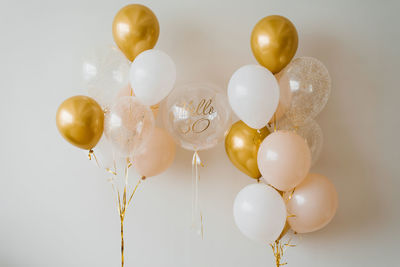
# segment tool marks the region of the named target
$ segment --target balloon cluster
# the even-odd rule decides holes
[[[235,222],[243,234],[252,239],[271,244],[279,267],[282,250],[279,241],[289,228],[298,233],[306,233],[318,230],[328,224],[335,214],[337,207],[337,193],[332,183],[324,175],[309,173],[311,165],[318,159],[322,145],[322,130],[313,119],[324,108],[330,94],[331,82],[328,71],[319,60],[309,57],[301,57],[293,59],[298,45],[298,35],[295,27],[287,18],[277,15],[264,17],[255,26],[251,35],[251,47],[254,55],[260,65],[246,65],[238,69],[231,77],[228,87],[228,98],[233,111],[241,120],[232,125],[225,139],[225,146],[228,157],[238,169],[259,182],[261,177],[269,184],[260,183],[248,185],[239,192],[234,202],[233,210]]]
[[[163,51],[152,49],[156,43],[159,33],[159,26],[157,18],[150,9],[142,5],[133,4],[122,8],[115,17],[113,24],[113,35],[118,48],[114,46],[104,48],[94,52],[86,58],[83,64],[83,75],[88,89],[88,93],[92,98],[85,96],[76,96],[68,99],[60,105],[57,114],[57,125],[64,138],[71,143],[81,148],[90,150],[94,149],[103,168],[112,168],[117,158],[129,159],[140,174],[145,177],[155,176],[165,170],[172,163],[175,153],[175,146],[172,138],[166,130],[155,127],[155,118],[158,108],[158,103],[166,97],[173,88],[176,77],[176,70],[175,65],[171,58]],[[104,133],[99,146],[95,147]]]
[[[143,5],[133,4],[124,7],[115,16],[112,28],[114,39],[118,47],[112,46],[95,51],[85,59],[83,66],[83,74],[89,96],[74,96],[64,101],[58,108],[56,119],[57,126],[62,136],[73,145],[89,151],[89,159],[94,158],[97,164],[113,175],[111,181],[117,196],[118,210],[121,222],[121,261],[124,266],[123,223],[126,209],[141,180],[159,174],[167,169],[173,162],[175,155],[175,145],[173,137],[164,129],[155,127],[155,117],[157,113],[159,103],[172,91],[176,78],[176,68],[174,62],[165,52],[153,49],[159,36],[159,23],[153,12]],[[138,183],[129,194],[128,175],[128,170],[132,165],[141,176]],[[124,167],[125,181],[122,191],[113,183],[119,172],[118,163],[123,163]]]
[[[324,175],[310,173],[310,167],[318,158],[322,145],[322,131],[314,119],[326,104],[330,93],[331,83],[328,71],[320,61],[309,57],[294,58],[298,44],[297,30],[289,20],[281,16],[269,16],[256,23],[251,36],[251,49],[260,65],[247,65],[238,69],[229,80],[227,98],[217,86],[205,83],[190,83],[179,86],[172,92],[176,78],[176,68],[174,62],[165,52],[153,49],[159,37],[159,23],[153,12],[143,5],[133,4],[123,8],[116,14],[112,29],[116,45],[95,51],[85,59],[83,66],[84,78],[90,97],[81,95],[69,98],[59,106],[56,117],[57,126],[62,136],[70,143],[82,149],[89,150],[89,158],[94,158],[98,165],[113,175],[112,183],[117,176],[117,162],[124,162],[125,183],[122,193],[116,189],[118,207],[121,223],[121,259],[124,266],[123,223],[126,209],[142,179],[162,173],[171,165],[175,156],[175,143],[194,152],[192,163],[193,191],[193,223],[198,232],[203,234],[203,216],[200,210],[198,186],[200,177],[198,167],[203,166],[197,151],[212,148],[225,138],[225,146],[228,157],[237,168],[259,182],[245,187],[238,194],[234,203],[234,219],[241,232],[252,239],[272,244],[279,267],[282,249],[279,243],[290,227],[295,233],[305,233],[315,231],[325,226],[334,216],[337,206],[337,194],[332,183]],[[128,196],[128,170],[132,165],[142,177]],[[161,112],[166,130],[155,126],[155,120],[162,100]],[[231,108],[240,120],[231,126]],[[260,183],[261,176],[268,184]]]

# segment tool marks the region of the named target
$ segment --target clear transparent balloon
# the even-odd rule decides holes
[[[109,108],[112,104],[119,91],[124,87],[128,85],[130,62],[118,48],[110,45],[106,47],[95,49],[84,59],[83,66],[83,76],[89,95],[95,99],[103,108]]]
[[[213,147],[224,138],[225,132],[229,129],[230,123],[231,113],[229,105],[225,95],[216,86],[204,83],[190,83],[176,88],[173,92],[167,99],[163,105],[163,113],[164,125],[174,138],[179,145],[186,149],[194,151],[208,149]]]
[[[110,142],[109,141],[104,134],[103,135],[98,143],[94,149],[94,156],[91,160],[92,163],[103,169],[113,169],[115,164],[115,157],[113,149]],[[87,151],[84,151],[87,156]]]
[[[311,119],[315,118],[325,106],[329,98],[331,87],[331,80],[327,69],[321,62],[316,59],[309,57],[302,57],[294,59],[280,74],[279,86],[285,88],[289,88],[291,95],[291,103],[290,107],[286,112],[286,116],[297,126],[305,124]]]
[[[149,107],[145,106],[134,97],[127,96],[119,98],[105,115],[105,124],[104,133],[112,145],[115,152],[122,156],[127,157],[133,156],[135,152],[139,154],[141,149],[147,141],[153,130],[155,125],[154,117],[152,112]]]
[[[301,126],[297,127],[288,118],[284,117],[283,119],[277,122],[277,126],[279,130],[285,130],[294,131],[305,139],[310,149],[312,158],[312,165],[316,163],[320,156],[323,145],[323,133],[321,128],[315,120],[311,119],[305,124]]]

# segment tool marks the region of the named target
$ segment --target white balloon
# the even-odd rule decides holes
[[[171,58],[164,52],[159,50],[150,49],[145,51],[138,55],[132,63],[130,71],[130,83],[137,98],[145,105],[154,105],[158,103],[166,97],[167,97],[173,88],[176,78],[176,69],[175,64]]]
[[[235,223],[242,233],[250,239],[268,244],[274,242],[279,236],[283,230],[286,221],[287,215],[285,204],[282,198],[278,192],[270,186],[262,183],[247,185],[238,194],[234,202],[233,212]]]
[[[238,117],[249,126],[255,129],[259,129],[265,126],[270,120],[278,106],[280,90],[276,79],[272,73],[267,69],[258,65],[245,65],[237,70],[232,76],[228,85],[228,96],[229,102],[233,110]]]
[[[128,81],[130,64],[129,60],[125,56],[116,46],[107,46],[105,47],[93,50],[84,60],[83,65],[83,77],[87,87],[89,96],[93,97],[103,108],[109,108],[112,104],[119,91],[124,87],[128,85]]]

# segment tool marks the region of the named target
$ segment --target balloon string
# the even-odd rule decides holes
[[[293,235],[291,235],[287,242],[284,242],[283,239],[288,234],[290,230],[290,226],[286,220],[286,222],[284,228],[281,233],[279,237],[275,240],[275,242],[270,244],[271,247],[275,258],[276,267],[278,267],[288,264],[286,263],[282,263],[281,261],[283,257],[285,251],[287,247],[294,247],[297,245],[291,244]],[[298,233],[294,232],[295,236]]]
[[[278,267],[288,264],[286,263],[281,263],[281,262],[283,255],[283,250],[284,244],[281,243],[280,240],[276,240],[274,243],[270,244],[271,248],[272,248],[275,259],[276,267]]]
[[[273,117],[274,131],[275,133],[277,130],[277,126],[276,113],[274,113]]]
[[[112,186],[113,192],[116,198],[117,208],[120,219],[121,242],[121,267],[124,267],[124,221],[127,209],[127,208],[131,202],[134,195],[142,181],[145,177],[141,177],[128,198],[128,170],[132,165],[128,158],[126,162],[125,173],[125,183],[122,194],[115,185],[114,181],[117,175],[116,171],[109,170],[109,168],[105,170],[109,172],[113,175],[109,180]]]
[[[99,168],[100,168],[100,165],[96,156],[93,150],[91,148],[88,153],[88,159],[91,160],[93,159],[91,158],[94,158],[96,163]]]
[[[197,151],[195,151],[193,156],[192,163],[192,218],[192,226],[197,232],[201,237],[203,239],[204,235],[203,218],[202,213],[199,206],[199,184],[200,176],[198,167],[199,165],[203,167],[205,167],[204,166],[201,161]]]

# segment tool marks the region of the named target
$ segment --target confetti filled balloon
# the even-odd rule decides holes
[[[164,124],[166,128],[171,134],[179,145],[186,149],[194,151],[208,149],[214,146],[224,138],[224,134],[228,130],[230,123],[230,109],[225,95],[221,93],[220,89],[213,85],[201,83],[189,83],[175,89],[173,93],[168,97],[164,106]]]
[[[140,152],[140,150],[148,139],[154,128],[155,123],[154,121],[154,117],[149,107],[144,106],[143,104],[134,97],[120,97],[117,100],[105,116],[105,127],[104,131],[107,138],[113,146],[115,152],[121,156],[128,157]]]
[[[338,198],[336,190],[333,184],[325,176],[318,174],[309,174],[304,181],[295,188],[294,192],[287,192],[284,197],[287,199],[287,205],[288,213],[294,216],[289,216],[288,221],[292,229],[298,233],[306,233],[315,231],[320,229],[327,225],[333,218],[336,212],[338,204]]]
[[[297,126],[303,125],[313,118],[323,109],[327,102],[330,94],[331,86],[331,80],[327,69],[321,62],[316,59],[309,57],[301,57],[295,59],[280,73],[279,86],[290,90],[292,99],[290,108],[286,112],[286,116]]]

